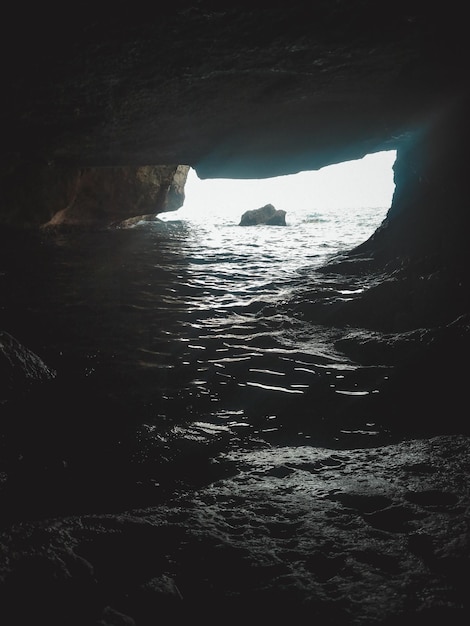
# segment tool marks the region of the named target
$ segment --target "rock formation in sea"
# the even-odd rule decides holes
[[[247,210],[241,217],[239,225],[242,226],[248,226],[264,224],[267,225],[275,225],[286,226],[285,216],[287,211],[276,209],[271,203],[257,209]]]
[[[97,409],[110,421],[92,437],[95,390],[88,396],[72,391],[59,396],[49,366],[2,327],[1,384],[18,395],[14,407],[0,393],[0,518],[0,622],[20,626],[34,622],[71,625],[156,624],[167,611],[182,624],[190,618],[220,619],[220,611],[308,621],[345,626],[425,624],[434,619],[461,626],[470,620],[469,462],[466,364],[470,345],[468,164],[470,87],[468,22],[465,3],[378,2],[374,0],[280,1],[268,5],[183,0],[140,11],[121,3],[89,12],[59,5],[50,13],[41,4],[8,3],[2,10],[2,139],[0,147],[0,227],[4,234],[50,226],[101,228],[143,215],[153,215],[182,206],[186,172],[192,166],[200,178],[264,178],[319,168],[385,150],[396,150],[394,198],[384,221],[368,241],[317,271],[325,275],[361,277],[367,289],[330,307],[305,293],[297,304],[306,322],[345,331],[338,344],[364,364],[394,366],[386,393],[347,405],[348,417],[384,415],[402,429],[403,438],[375,448],[355,441],[342,451],[292,446],[237,453],[205,463],[185,449],[197,491],[188,492],[177,474],[163,474],[158,486],[134,479],[122,462],[122,443],[129,416],[109,397]],[[83,475],[73,474],[47,435],[49,428],[59,428]],[[44,393],[24,394],[35,374],[44,375]],[[25,472],[21,446],[26,437],[35,465]],[[32,248],[18,259],[37,268],[38,254]],[[17,449],[10,446],[9,429],[13,419]],[[104,466],[107,473],[102,483],[95,479]],[[15,473],[12,481],[9,460],[14,454]],[[161,459],[169,452],[162,442]]]

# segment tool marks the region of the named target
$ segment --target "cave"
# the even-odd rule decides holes
[[[74,626],[142,626],[169,621],[182,624],[197,616],[212,624],[222,619],[316,621],[334,626],[417,625],[436,619],[458,626],[469,621],[469,440],[466,363],[470,337],[467,154],[469,138],[468,39],[463,5],[396,1],[387,5],[369,0],[278,1],[265,6],[182,0],[145,11],[119,2],[107,10],[8,6],[3,12],[1,109],[4,126],[0,154],[0,617],[6,626],[23,626],[33,621]],[[184,206],[186,174],[192,167],[200,178],[256,179],[316,170],[390,149],[396,151],[393,198],[383,221],[369,238],[298,273],[295,295],[262,302],[260,294],[226,318],[221,289],[216,328],[209,314],[192,301],[191,275],[203,283],[210,261],[197,251],[198,274],[194,274],[186,230],[165,229],[160,218]],[[251,370],[264,375],[278,358],[298,374],[276,395],[246,377],[246,358],[265,357]],[[370,392],[344,390],[331,383],[332,373],[360,384],[375,377]],[[257,343],[240,334],[243,316],[256,326]],[[315,340],[316,371],[305,356]],[[137,283],[140,290],[133,300],[122,299]],[[138,264],[152,272],[146,280],[136,273]],[[120,347],[127,334],[139,343]],[[222,323],[229,345],[219,344]],[[213,376],[207,392],[199,378]],[[189,333],[178,336],[180,317]],[[152,246],[152,261],[145,255],[144,244]],[[158,355],[151,332],[160,338]]]

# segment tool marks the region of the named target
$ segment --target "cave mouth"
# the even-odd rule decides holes
[[[364,223],[365,213],[372,228],[371,234],[384,218],[387,211],[390,207],[395,187],[393,173],[393,166],[396,159],[396,150],[389,150],[366,155],[362,158],[328,166],[314,171],[301,171],[295,174],[258,179],[230,179],[226,178],[200,179],[195,169],[190,168],[185,186],[185,200],[183,206],[177,211],[159,214],[164,221],[183,220],[190,223],[212,222],[216,223],[225,222],[238,223],[242,214],[247,211],[271,204],[277,209],[286,211],[286,224],[291,225],[314,219],[325,220],[337,212],[339,220],[342,214],[349,222],[351,229],[356,214],[358,223]]]

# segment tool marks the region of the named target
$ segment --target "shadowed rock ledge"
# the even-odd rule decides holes
[[[195,617],[217,625],[224,614],[238,619],[303,620],[318,620],[331,626],[422,625],[437,617],[455,626],[464,626],[468,617],[469,568],[468,505],[469,439],[456,436],[414,440],[379,448],[338,451],[308,447],[288,447],[236,453],[219,461],[231,466],[230,476],[163,505],[111,514],[87,514],[21,523],[11,533],[0,527],[0,593],[2,618],[9,624],[27,624],[40,616],[50,624],[151,626],[158,619],[182,624]]]

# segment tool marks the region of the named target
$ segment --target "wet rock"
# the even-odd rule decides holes
[[[69,187],[68,192],[62,200],[64,204],[47,222],[43,224],[43,228],[58,228],[82,226],[104,226],[125,220],[140,219],[140,216],[151,215],[180,208],[184,201],[184,186],[189,168],[183,165],[175,166],[162,166],[123,167],[105,168],[85,168],[77,171],[73,183]]]
[[[284,466],[278,466],[280,467],[275,467],[271,469],[267,472],[270,476],[274,476],[281,479],[285,477],[291,475],[294,470],[288,467]]]
[[[411,509],[405,506],[392,506],[385,509],[364,514],[365,521],[372,526],[379,529],[391,532],[403,532],[409,528],[408,521],[420,518],[419,514],[414,513]]]
[[[34,551],[31,545],[26,553],[15,559],[2,587],[0,618],[1,623],[20,625],[44,620],[44,623],[54,625],[65,624],[77,625],[94,614],[96,609],[95,582],[91,565],[68,549],[62,550],[54,550],[45,545],[42,550]]]
[[[108,606],[103,609],[102,618],[97,622],[97,626],[135,626],[136,624],[133,618],[118,611],[109,606]]]
[[[355,448],[333,456],[330,449],[305,445],[234,450],[226,456],[239,468],[235,474],[173,497],[166,503],[120,513],[81,515],[3,525],[0,531],[0,592],[18,607],[20,597],[38,622],[74,624],[75,608],[83,624],[114,626],[148,625],[171,617],[185,623],[196,618],[220,618],[221,612],[239,617],[251,610],[268,620],[318,618],[323,624],[365,626],[427,623],[434,611],[454,624],[465,624],[469,614],[468,597],[468,460],[470,441],[465,435],[419,439],[367,449]],[[343,463],[327,464],[332,458]],[[324,467],[317,473],[310,468]]]
[[[454,494],[449,492],[434,489],[424,490],[425,491],[411,492],[406,495],[406,499],[413,503],[424,506],[446,507],[455,505],[458,501],[458,497]]]
[[[345,556],[343,555],[332,557],[320,551],[315,551],[306,560],[305,565],[309,571],[313,573],[319,581],[324,582],[339,574],[345,565]]]
[[[145,215],[141,215],[124,220],[116,224],[112,224],[110,227],[120,229],[133,228],[138,225],[144,222],[154,222],[165,226],[165,222],[159,219],[156,215],[152,214]]]
[[[272,204],[268,204],[260,208],[246,211],[241,217],[240,226],[248,226],[264,224],[269,225],[278,225],[285,226],[286,224],[285,219],[286,211],[276,209]]]
[[[168,574],[162,574],[151,579],[143,584],[137,590],[132,590],[127,594],[126,603],[126,609],[133,615],[136,620],[137,624],[144,624],[148,623],[148,616],[152,615],[164,617],[171,615],[173,619],[177,619],[185,606],[183,601],[184,599],[178,587],[173,579]]]
[[[364,513],[372,513],[388,507],[393,503],[390,499],[383,495],[347,493],[339,493],[329,496],[331,500],[338,501],[346,507],[360,511]]]
[[[0,331],[0,378],[1,382],[0,403],[4,402],[12,397],[16,393],[20,393],[31,387],[32,384],[53,379],[56,375],[56,371],[47,366],[39,356],[22,344],[10,334],[4,331]]]

